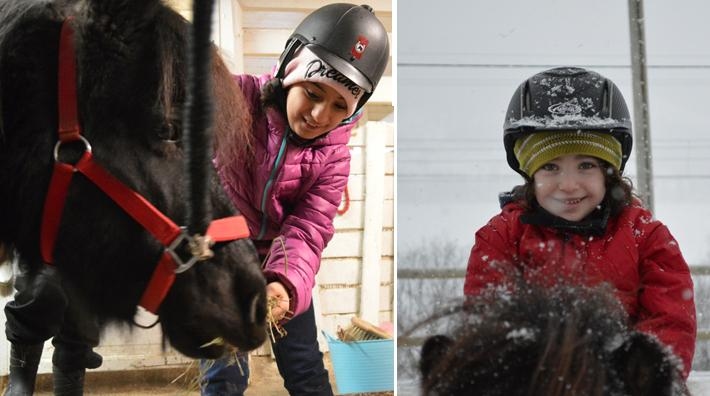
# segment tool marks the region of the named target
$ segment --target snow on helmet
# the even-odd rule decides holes
[[[372,94],[386,68],[389,58],[389,42],[386,29],[373,12],[371,6],[337,3],[324,6],[312,12],[298,25],[287,41],[285,48],[280,57],[276,78],[283,78],[286,66],[302,46],[306,47],[365,91],[356,108],[361,108]]]
[[[513,149],[517,139],[524,135],[542,131],[564,131],[577,130],[609,133],[621,143],[622,153],[621,172],[632,150],[632,126],[629,111],[620,90],[611,80],[595,72],[577,67],[558,67],[537,74],[524,81],[516,90],[509,104],[504,124],[504,145],[510,167],[525,177],[528,177],[521,170]]]

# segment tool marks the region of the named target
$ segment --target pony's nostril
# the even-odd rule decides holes
[[[253,296],[249,308],[249,312],[248,319],[250,324],[254,325],[260,322],[259,318],[261,310],[260,307],[263,300],[263,297],[261,293],[258,293]]]

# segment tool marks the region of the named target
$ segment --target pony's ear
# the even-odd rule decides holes
[[[436,335],[427,339],[422,347],[419,368],[422,379],[426,379],[429,375],[434,367],[440,362],[443,357],[448,351],[450,347],[454,342],[452,339],[444,335]]]
[[[623,344],[613,352],[614,368],[627,389],[627,394],[632,396],[653,394],[659,396],[672,395],[674,384],[678,379],[679,371],[677,364],[677,359],[668,349],[652,336],[639,332],[633,332]]]

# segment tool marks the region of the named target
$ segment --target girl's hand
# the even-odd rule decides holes
[[[271,300],[276,301],[276,304],[272,308],[270,313],[275,321],[281,321],[289,311],[290,303],[290,299],[287,290],[281,282],[272,282],[266,285],[267,297],[268,304]]]

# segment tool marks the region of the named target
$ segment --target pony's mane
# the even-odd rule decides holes
[[[32,2],[28,1],[24,2],[20,1],[6,1],[0,2],[0,55],[5,52],[8,40],[13,34],[18,24],[35,17],[41,13],[46,14],[51,4],[47,1],[44,0]],[[4,130],[3,114],[0,111],[0,148],[3,147],[5,137]],[[2,107],[2,98],[0,95],[0,110]],[[2,71],[2,64],[0,64],[0,74]],[[0,84],[0,93],[2,87]]]
[[[96,2],[89,7],[86,2],[78,0],[63,0],[57,1],[38,0],[34,1],[0,1],[0,52],[4,47],[7,37],[15,32],[18,24],[41,17],[46,18],[62,19],[66,15],[75,15],[77,19],[91,22],[79,24],[80,35],[84,36],[87,47],[80,51],[90,57],[100,54],[102,64],[122,64],[122,62],[109,62],[106,58],[124,59],[135,55],[130,53],[126,42],[131,40],[131,34],[146,26],[139,21],[133,23],[133,29],[113,29],[104,23],[111,23],[101,15],[111,15],[115,19],[135,19],[136,12],[125,4],[138,4],[119,1]],[[232,79],[231,74],[215,48],[213,52],[212,85],[217,104],[214,127],[215,135],[215,153],[218,158],[247,158],[251,148],[250,130],[251,123],[250,114],[240,90]],[[184,97],[184,65],[177,64],[178,60],[184,61],[185,56],[177,56],[184,50],[188,32],[186,20],[174,11],[165,12],[156,1],[153,6],[148,6],[147,14],[143,9],[143,21],[150,21],[160,38],[157,44],[161,62],[162,78],[157,106],[162,106],[169,126],[182,116],[182,108],[178,104]],[[2,147],[4,136],[2,118],[0,113],[0,147]],[[91,50],[94,45],[100,46],[100,51]],[[107,82],[98,86],[110,86]],[[97,43],[99,37],[102,41]]]
[[[217,163],[228,163],[238,159],[241,164],[245,163],[251,154],[251,115],[243,94],[237,85],[216,47],[213,46],[210,76],[212,80],[210,84],[215,104],[213,130],[213,149],[215,159],[226,159]],[[166,32],[166,23],[160,24],[156,27],[160,36],[179,33],[179,38],[170,40],[160,39],[161,62],[163,79],[160,85],[161,93],[158,98],[166,116],[177,118],[184,116],[182,107],[175,106],[177,101],[181,103],[185,96],[185,67],[175,64],[170,60],[181,59],[176,54],[186,46],[187,30],[179,28],[186,26],[182,17],[178,16],[181,26]],[[165,17],[169,19],[177,15],[176,13]],[[173,82],[181,80],[182,84],[177,85]],[[165,45],[161,43],[173,43],[173,45]],[[174,121],[169,119],[168,125]]]
[[[599,340],[579,332],[586,327],[592,332],[602,331],[625,336],[625,318],[618,309],[608,310],[608,316],[588,307],[609,306],[616,307],[617,303],[601,294],[594,294],[585,289],[570,289],[564,288],[546,289],[539,287],[515,290],[514,294],[499,290],[489,290],[470,300],[460,308],[461,317],[454,316],[455,329],[452,334],[454,342],[448,354],[443,355],[424,384],[424,389],[433,390],[449,386],[462,378],[468,377],[484,389],[503,391],[511,388],[511,380],[501,381],[497,377],[510,379],[518,378],[519,383],[514,387],[526,389],[522,394],[543,395],[557,395],[559,387],[568,387],[573,391],[592,388],[598,390],[604,383],[592,383],[600,373],[605,380],[604,370],[599,361],[590,352],[604,347],[595,345],[593,349],[586,349],[590,344]],[[454,351],[467,351],[468,357],[462,359],[459,353]],[[573,374],[571,381],[558,381],[558,377],[568,379]],[[496,361],[505,362],[504,364],[489,364]],[[590,394],[602,394],[596,391]]]
[[[215,51],[212,65],[213,71],[212,75],[214,95],[222,101],[222,106],[218,107],[214,115],[214,123],[215,133],[214,138],[215,156],[220,164],[228,163],[235,158],[242,159],[241,163],[246,163],[252,154],[251,114],[244,96],[223,61]],[[237,123],[235,126],[234,119]]]
[[[4,1],[0,3],[0,48],[1,48],[7,35],[13,31],[16,25],[21,21],[32,17],[33,13],[40,12],[44,13],[51,3],[45,0],[39,1]]]

